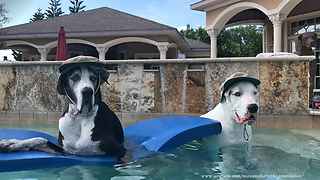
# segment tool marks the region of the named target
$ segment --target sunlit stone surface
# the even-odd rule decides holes
[[[205,69],[198,70],[188,69],[188,64],[184,63],[161,63],[159,71],[155,70],[144,70],[143,64],[124,64],[118,65],[117,70],[110,71],[110,76],[108,80],[110,85],[104,84],[101,88],[102,98],[109,106],[113,111],[121,113],[143,113],[186,114],[202,114],[214,108],[220,101],[220,84],[224,81],[227,76],[239,71],[248,73],[261,80],[259,106],[260,104],[260,114],[268,115],[307,115],[308,111],[308,61],[255,61],[247,62],[243,61],[229,62],[209,62],[204,65]],[[36,111],[59,112],[64,111],[67,106],[67,101],[65,97],[58,94],[55,89],[58,76],[58,68],[59,64],[31,64],[27,65],[0,65],[0,111]]]
[[[277,114],[300,115],[308,115],[308,75],[309,63],[302,61],[296,61],[292,62],[260,62],[260,79],[262,83],[260,87],[260,114]]]
[[[25,110],[50,111],[59,111],[66,107],[66,103],[65,98],[57,94],[55,88],[58,76],[57,66],[53,65],[47,65],[41,66],[37,65],[31,66],[27,65],[25,66],[0,66],[1,79],[0,81],[1,85],[0,90],[0,110],[22,111]]]

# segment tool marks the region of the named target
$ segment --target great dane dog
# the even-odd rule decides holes
[[[126,151],[123,145],[124,139],[123,130],[120,122],[117,117],[101,99],[100,85],[107,81],[109,75],[108,71],[103,68],[104,64],[96,58],[88,56],[79,56],[66,60],[59,68],[60,74],[57,85],[57,93],[68,96],[69,104],[67,109],[59,121],[59,147],[53,144],[45,139],[40,137],[24,140],[15,140],[17,139],[4,140],[0,142],[0,152],[10,152],[23,150],[28,148],[53,153],[60,153],[80,155],[121,155]]]
[[[311,48],[316,46],[317,34],[313,32],[305,32],[307,33],[300,34],[300,35],[296,37],[295,41],[295,45],[296,51],[294,53],[300,56],[313,55],[314,55],[313,49]]]
[[[222,132],[218,135],[208,137],[204,138],[208,150],[213,162],[219,162],[221,157],[223,160],[217,168],[223,173],[227,174],[240,168],[251,169],[256,166],[257,159],[251,155],[251,143],[252,136],[251,125],[256,121],[258,113],[258,107],[257,103],[258,95],[258,90],[257,88],[260,83],[260,80],[250,77],[248,73],[238,72],[233,74],[226,79],[220,87],[221,93],[221,101],[214,109],[203,115],[201,117],[217,120],[222,124]],[[236,150],[234,149],[240,145],[241,148]]]
[[[251,126],[256,120],[258,112],[257,97],[258,99],[258,91],[257,87],[260,83],[259,80],[251,77],[246,73],[239,72],[232,75],[226,79],[220,88],[221,92],[221,102],[212,110],[205,114],[200,117],[203,117],[218,120],[222,126],[222,130],[221,134],[213,137],[217,141],[234,143],[235,142],[247,141],[251,139],[252,135]]]
[[[295,45],[296,51],[293,53],[301,56],[314,56],[314,53],[312,48],[315,48],[316,46],[317,38],[317,34],[313,32],[307,32],[302,34],[301,34],[295,38]],[[317,70],[317,60],[315,57],[315,59],[309,62],[309,106],[312,107],[313,97],[314,82]]]

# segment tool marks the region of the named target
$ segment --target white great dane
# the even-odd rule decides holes
[[[219,121],[222,126],[222,130],[221,134],[204,138],[206,142],[208,150],[213,161],[214,162],[222,161],[217,168],[222,172],[227,174],[242,169],[251,169],[255,167],[257,160],[251,156],[251,145],[250,141],[252,138],[252,133],[251,126],[256,120],[258,113],[258,104],[257,106],[258,91],[257,87],[261,82],[257,79],[250,77],[247,73],[239,72],[228,77],[223,83],[220,88],[221,92],[221,102],[212,110],[201,116],[207,118]],[[235,143],[238,145],[244,143],[242,150],[241,148],[236,151],[230,145]],[[219,160],[222,156],[223,161]]]
[[[208,118],[216,120],[220,122],[222,126],[222,133],[213,137],[215,141],[230,143],[240,142],[247,141],[251,140],[252,136],[251,126],[256,120],[258,112],[257,97],[258,99],[258,91],[257,87],[260,83],[260,80],[250,77],[247,73],[239,72],[232,75],[226,79],[220,88],[221,92],[221,102],[212,110],[205,114],[200,117]]]

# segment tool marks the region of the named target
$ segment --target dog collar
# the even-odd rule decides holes
[[[63,86],[63,88],[67,97],[72,104],[77,105],[77,101],[76,103],[69,95],[65,88],[65,86]],[[95,91],[94,94],[96,94],[100,88],[100,81],[101,77],[100,79],[100,73],[98,73],[98,82],[97,86],[98,86]]]

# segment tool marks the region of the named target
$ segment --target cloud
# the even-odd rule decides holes
[[[185,30],[187,29],[187,26],[180,26],[178,29],[178,31]]]

